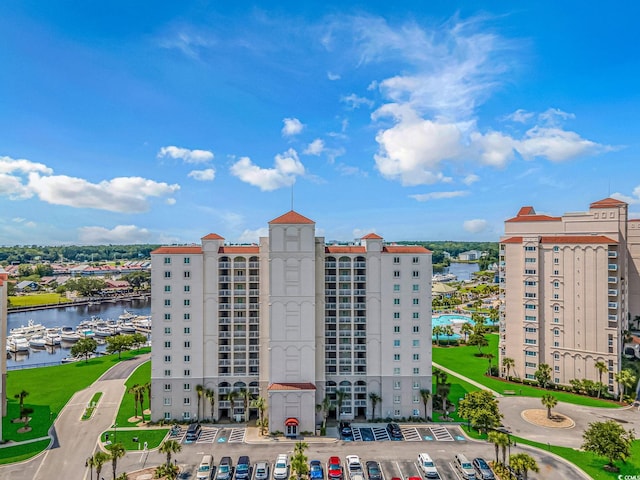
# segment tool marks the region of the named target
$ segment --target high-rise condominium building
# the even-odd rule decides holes
[[[0,268],[0,345],[5,345],[8,327],[7,324],[7,301],[8,275],[1,266]],[[6,384],[7,362],[6,355],[1,355],[0,358],[0,439],[2,439],[2,418],[7,414],[7,397]]]
[[[500,333],[500,358],[512,358],[515,363],[508,375],[533,380],[540,363],[551,366],[551,382],[568,385],[572,379],[588,379],[597,382],[601,379],[611,392],[617,392],[613,375],[620,370],[625,331],[640,319],[640,221],[628,219],[626,203],[610,198],[591,203],[588,212],[567,213],[560,217],[537,214],[532,207],[522,207],[516,217],[506,220],[504,236],[500,240],[500,282],[502,298]],[[596,362],[603,362],[608,368],[602,375],[595,366]]]
[[[327,398],[339,408],[339,418],[425,416],[420,390],[431,389],[431,252],[420,246],[387,245],[380,236],[372,233],[349,245],[326,245],[323,237],[315,237],[315,222],[291,211],[269,222],[268,236],[260,239],[259,245],[229,245],[217,234],[205,235],[198,246],[165,246],[152,251],[152,302],[153,328],[152,379],[152,410],[154,419],[224,419],[244,420],[246,394],[266,400],[270,430],[293,435],[305,431],[312,432],[323,414],[316,409]],[[380,396],[373,413],[370,394]],[[255,418],[256,410],[249,401],[248,414]]]

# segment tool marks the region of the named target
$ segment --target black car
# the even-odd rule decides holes
[[[367,476],[369,480],[382,480],[382,475],[379,463],[375,461],[367,461],[366,466]]]
[[[350,423],[346,421],[341,421],[339,425],[339,428],[340,436],[342,440],[351,441],[353,440],[353,432]]]
[[[389,423],[387,426],[387,431],[389,435],[392,440],[402,440],[404,439],[399,425],[396,423]]]
[[[479,457],[473,459],[472,463],[475,470],[477,474],[477,478],[480,480],[494,480],[495,477],[490,467],[484,459]]]
[[[248,456],[240,456],[237,464],[235,470],[235,476],[236,480],[247,480],[251,478],[251,471],[250,460]]]

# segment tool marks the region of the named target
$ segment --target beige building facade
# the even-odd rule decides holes
[[[345,419],[380,417],[398,418],[425,417],[420,390],[431,389],[431,253],[423,247],[391,245],[374,233],[348,245],[326,245],[323,237],[316,237],[315,222],[292,210],[268,223],[268,236],[261,238],[258,245],[229,245],[217,233],[202,237],[201,245],[161,247],[152,252],[152,304],[154,348],[152,354],[152,418],[185,421],[196,419],[245,420],[245,395],[266,399],[270,430],[292,435],[314,431],[323,414],[316,409],[326,397],[339,410],[335,416]],[[369,395],[373,392],[380,398],[373,413]],[[257,418],[257,410],[249,405],[249,417]]]
[[[0,345],[6,345],[6,338],[8,329],[7,320],[7,301],[8,275],[1,266],[0,269]],[[4,354],[0,356],[0,439],[3,439],[2,424],[1,419],[7,415],[7,392],[6,388],[7,366],[7,358]]]
[[[624,339],[623,333],[640,320],[640,221],[628,219],[627,203],[610,198],[591,203],[587,212],[567,213],[559,217],[537,214],[532,207],[522,207],[516,217],[505,221],[505,232],[500,241],[500,285],[502,298],[499,349],[500,359],[511,358],[515,363],[509,374],[523,379],[536,380],[534,375],[540,364],[551,366],[551,383],[567,385],[574,379],[602,380],[612,393],[617,392],[614,376],[621,368]],[[595,362],[604,362],[609,370],[600,377]],[[504,367],[501,374],[506,375]]]

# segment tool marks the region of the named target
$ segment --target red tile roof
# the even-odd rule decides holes
[[[381,240],[382,238],[382,237],[374,233],[370,233],[362,237],[362,239],[377,239]]]
[[[398,245],[388,245],[383,247],[383,253],[394,253],[401,254],[399,253],[410,254],[414,253],[418,254],[433,253],[424,247],[420,246]]]
[[[599,201],[594,202],[590,204],[590,208],[605,208],[614,207],[622,205],[627,205],[626,202],[621,201],[617,199],[611,198],[610,197]]]
[[[269,224],[315,224],[315,222],[307,218],[292,210],[269,222]]]
[[[151,254],[201,254],[203,249],[199,246],[163,246],[158,248],[151,252]]]
[[[311,383],[274,383],[269,385],[267,390],[316,390],[315,384]]]
[[[214,233],[210,233],[203,237],[202,238],[201,240],[224,240],[224,238],[223,237],[219,235]]]
[[[567,235],[563,236],[545,236],[541,237],[541,243],[554,243],[599,244],[617,244],[617,241],[605,236],[599,235]]]
[[[219,248],[218,253],[234,254],[237,253],[259,253],[259,246],[255,245],[247,245],[245,246],[223,246]]]
[[[331,246],[325,246],[325,253],[366,253],[366,250],[364,246],[348,246],[335,245]]]
[[[521,243],[522,243],[523,237],[519,236],[521,237],[511,237],[503,240],[498,243],[510,244]]]
[[[535,215],[535,211],[533,207],[531,206],[524,206],[523,208],[522,206],[517,215],[517,216],[528,215]]]
[[[553,217],[545,215],[520,215],[522,216],[517,216],[510,219],[506,220],[506,222],[523,222],[544,221],[560,221],[563,219],[560,217]]]

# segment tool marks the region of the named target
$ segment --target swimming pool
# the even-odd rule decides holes
[[[454,324],[461,324],[467,322],[471,323],[473,325],[474,323],[470,316],[451,314],[445,314],[441,315],[432,317],[432,325],[435,326],[437,325],[442,326]]]

